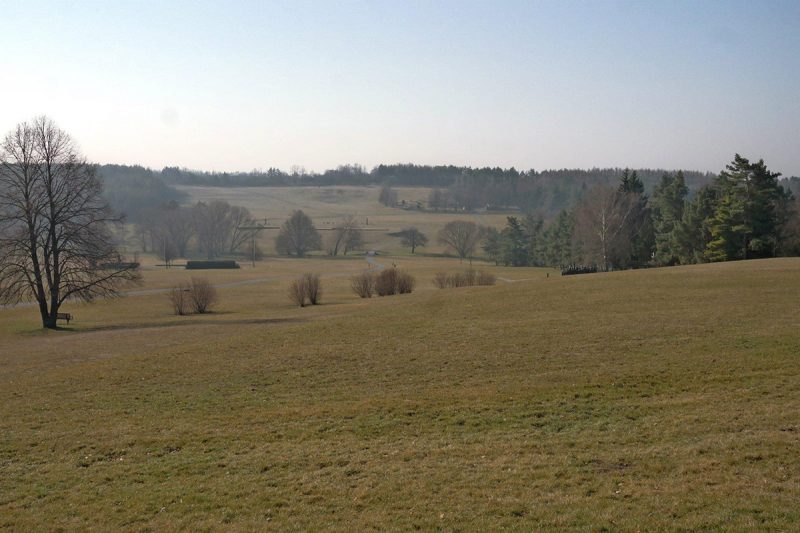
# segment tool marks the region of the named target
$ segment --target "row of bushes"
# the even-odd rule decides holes
[[[217,291],[207,278],[196,278],[192,277],[190,282],[184,282],[172,288],[168,294],[175,315],[186,315],[195,313],[202,314],[209,312],[218,300]]]
[[[364,272],[351,277],[351,289],[362,298],[369,298],[374,295],[383,296],[412,293],[416,285],[416,279],[408,273],[393,267],[376,272]],[[207,278],[198,278],[193,277],[190,282],[184,282],[172,288],[168,295],[175,315],[201,314],[209,312],[218,300],[217,291]],[[322,287],[320,275],[308,273],[291,282],[288,292],[289,299],[300,307],[319,304],[322,296]],[[496,277],[491,273],[469,269],[463,272],[452,273],[438,272],[434,278],[434,284],[439,288],[447,288],[480,285],[495,285]]]
[[[378,273],[366,272],[356,275],[351,278],[351,287],[354,292],[362,298],[369,298],[376,294],[379,296],[385,296],[411,293],[415,287],[416,283],[415,278],[406,272],[401,271],[394,267],[382,270]]]
[[[463,272],[452,273],[440,272],[436,273],[433,281],[435,286],[441,289],[474,286],[487,286],[496,284],[496,276],[492,273],[470,269]]]

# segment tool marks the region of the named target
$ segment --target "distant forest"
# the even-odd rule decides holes
[[[358,165],[346,165],[320,173],[297,171],[289,173],[276,169],[243,173],[214,173],[167,167],[159,171],[140,166],[102,165],[97,168],[106,183],[106,195],[113,206],[135,220],[144,209],[161,203],[180,202],[184,199],[182,194],[170,185],[194,185],[228,187],[272,186],[325,186],[346,185],[361,186],[384,185],[395,187],[430,187],[438,190],[432,197],[440,199],[431,209],[473,210],[478,208],[503,209],[517,209],[527,213],[536,213],[548,217],[575,203],[586,190],[596,185],[614,183],[623,169],[609,169],[574,170],[518,171],[514,169],[398,164],[377,166],[369,171]],[[689,171],[684,173],[690,192],[712,181],[714,174]],[[636,169],[647,191],[653,188],[665,171],[658,169]]]
[[[406,164],[377,165],[370,171],[359,165],[344,165],[318,174],[297,170],[290,173],[277,169],[236,173],[214,173],[167,167],[159,171],[140,166],[102,165],[97,168],[106,182],[106,195],[113,206],[135,221],[146,208],[170,202],[180,203],[186,198],[171,185],[195,185],[225,187],[279,186],[329,186],[344,185],[359,186],[428,187],[436,189],[429,199],[428,209],[471,210],[486,208],[498,210],[511,209],[550,218],[576,203],[593,186],[615,184],[623,172],[620,168],[567,169],[536,171],[519,171],[513,168],[474,168],[448,165],[434,166]],[[690,195],[712,181],[717,175],[708,172],[682,171]],[[675,172],[662,169],[635,169],[647,193],[652,193],[663,175]],[[781,180],[784,187],[800,197],[800,177]]]

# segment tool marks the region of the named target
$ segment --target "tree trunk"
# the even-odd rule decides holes
[[[48,313],[46,303],[43,307],[40,303],[40,307],[42,322],[42,327],[48,329],[57,329],[57,308]]]

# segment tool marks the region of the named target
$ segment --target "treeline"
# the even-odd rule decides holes
[[[156,206],[173,202],[180,203],[186,200],[187,195],[164,182],[160,172],[140,166],[110,165],[98,165],[95,169],[104,182],[104,188],[103,195],[115,211],[124,214],[129,222],[139,222],[143,217],[144,213]]]
[[[259,257],[263,254],[258,248],[254,239],[259,227],[247,208],[231,205],[224,201],[215,200],[210,202],[199,202],[191,206],[181,206],[175,202],[171,202],[143,210],[141,220],[134,225],[134,233],[144,253],[153,252],[168,265],[176,258],[197,255],[205,256],[210,260],[226,255],[245,254],[249,257]]]
[[[226,187],[255,186],[332,186],[341,185],[362,186],[381,185],[391,187],[429,187],[435,189],[428,200],[428,209],[463,211],[481,208],[500,209],[516,209],[549,217],[579,200],[588,189],[599,184],[608,184],[614,181],[622,170],[617,168],[571,169],[536,171],[519,171],[514,168],[485,167],[480,168],[446,165],[435,166],[406,164],[377,165],[371,171],[359,165],[345,165],[319,173],[297,169],[287,172],[274,168],[237,173],[204,172],[166,166],[162,171],[148,171],[150,175],[161,179],[165,185],[196,185]],[[684,173],[687,185],[693,191],[713,180],[713,174],[692,171]],[[664,170],[652,169],[637,169],[638,174],[648,192],[654,188]],[[121,167],[131,169],[131,175],[139,175],[141,167]]]
[[[798,183],[797,178],[779,181],[779,173],[771,172],[762,160],[754,163],[737,154],[733,162],[712,181],[691,196],[685,172],[663,173],[650,195],[637,171],[623,170],[616,186],[598,185],[589,190],[573,207],[563,210],[548,224],[540,216],[508,217],[506,226],[501,230],[490,228],[485,231],[482,250],[495,262],[515,266],[595,267],[600,270],[647,267],[793,255],[800,255],[800,207],[790,188]]]

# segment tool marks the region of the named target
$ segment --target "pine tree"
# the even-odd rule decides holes
[[[716,210],[711,223],[711,232],[712,238],[707,247],[706,256],[710,261],[718,261],[776,256],[779,248],[782,229],[786,222],[786,206],[791,198],[778,183],[779,173],[770,172],[762,160],[754,163],[736,153],[733,163],[726,166],[726,170],[721,172],[715,183],[719,197]]]

